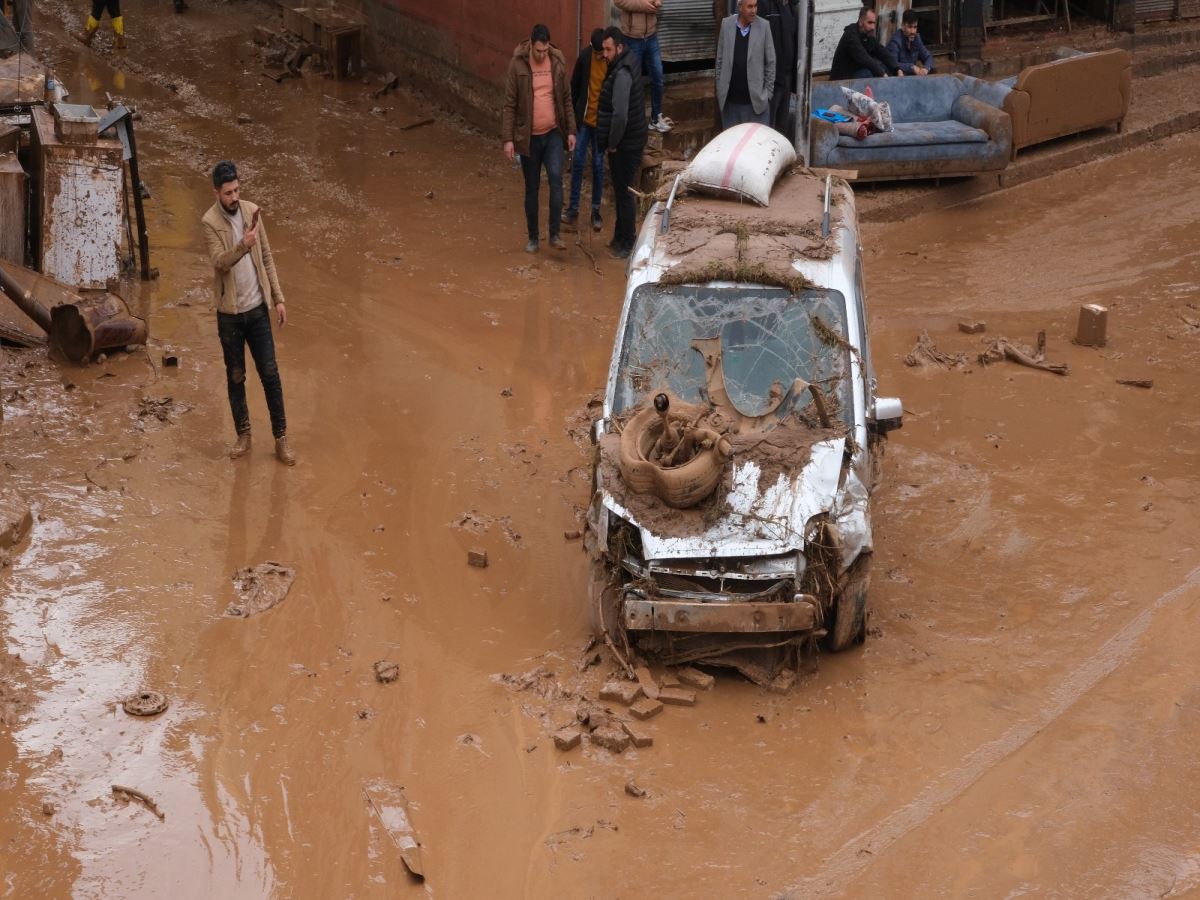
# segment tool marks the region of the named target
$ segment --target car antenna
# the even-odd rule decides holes
[[[822,236],[826,238],[830,235],[830,202],[831,180],[831,175],[827,173],[826,180],[824,198],[824,206],[822,224]]]
[[[660,234],[665,234],[669,231],[670,223],[670,214],[676,194],[679,183],[683,173],[681,171],[675,178],[662,217],[660,229]]]

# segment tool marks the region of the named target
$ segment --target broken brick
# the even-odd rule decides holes
[[[612,681],[604,685],[599,694],[601,700],[616,702],[620,702],[628,706],[637,700],[642,694],[642,688],[638,683],[623,681]]]
[[[593,731],[590,736],[591,743],[617,754],[624,752],[630,744],[630,738],[623,729],[613,725],[607,725]]]
[[[663,703],[672,705],[687,706],[692,706],[695,704],[696,696],[694,691],[679,687],[665,687],[660,691],[659,700]]]
[[[712,688],[715,683],[715,677],[692,667],[688,667],[680,670],[676,673],[681,683],[690,687],[706,690]]]
[[[653,737],[639,725],[622,721],[621,727],[629,737],[634,747],[639,748],[650,747],[653,743]]]
[[[635,676],[646,697],[653,699],[657,699],[660,689],[657,682],[648,668],[644,666],[640,666],[635,669]]]
[[[486,568],[488,565],[488,556],[486,551],[469,550],[468,553],[468,564],[473,567],[480,568]]]
[[[553,738],[556,748],[562,751],[567,751],[572,749],[579,745],[581,741],[581,734],[576,728],[563,728],[554,734]]]
[[[645,698],[636,702],[630,707],[630,711],[636,719],[645,720],[651,718],[663,711],[663,703],[655,699]]]
[[[983,333],[986,329],[985,323],[981,321],[959,321],[958,328],[962,333],[971,334]]]

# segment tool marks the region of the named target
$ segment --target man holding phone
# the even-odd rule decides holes
[[[271,323],[271,306],[280,327],[287,325],[286,307],[258,205],[240,199],[240,184],[235,163],[223,160],[213,168],[212,180],[216,201],[203,217],[202,223],[210,260],[214,270],[214,297],[217,309],[218,329],[226,369],[229,400],[237,437],[228,455],[234,460],[247,454],[251,445],[251,429],[245,389],[245,349],[248,344],[266,397],[275,444],[275,455],[284,465],[295,465],[296,458],[288,443],[281,380],[276,362]]]

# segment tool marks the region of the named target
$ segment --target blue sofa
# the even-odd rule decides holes
[[[812,83],[812,110],[845,104],[842,85],[860,92],[869,84],[876,100],[890,104],[894,128],[893,132],[872,134],[863,140],[840,134],[831,123],[812,117],[810,132],[810,166],[857,170],[859,181],[884,180],[974,175],[1003,169],[1011,158],[1013,129],[1010,117],[1002,108],[1007,89],[973,77],[956,74],[862,79]]]

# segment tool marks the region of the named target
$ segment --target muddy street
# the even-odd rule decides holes
[[[654,745],[616,755],[589,745],[559,752],[551,736],[582,691],[593,696],[614,663],[588,666],[587,560],[577,539],[590,492],[589,404],[603,387],[623,292],[624,267],[601,251],[611,232],[568,234],[566,252],[523,253],[522,181],[490,135],[475,134],[410,92],[312,76],[277,83],[263,77],[252,26],[276,14],[264,4],[193,4],[185,17],[127,0],[132,48],[122,57],[70,41],[78,4],[50,0],[40,12],[41,52],[80,102],[103,104],[106,92],[136,103],[156,281],[122,288],[153,334],[149,350],[82,367],[54,364],[38,351],[6,351],[1,377],[0,478],[33,504],[34,528],[0,572],[0,712],[0,897],[633,897],[1183,896],[1200,889],[1199,663],[1190,637],[1200,624],[1200,410],[1195,373],[1200,362],[1200,133],[1191,132],[952,208],[864,230],[870,322],[881,391],[904,398],[906,425],[890,439],[874,513],[873,611],[865,647],[812,659],[792,691],[777,695],[727,672],[689,708],[673,707],[644,725]],[[213,201],[206,173],[222,157],[238,160],[244,197],[263,206],[290,316],[276,338],[296,467],[273,459],[262,391],[251,377],[252,453],[231,463],[232,428],[199,219]],[[270,560],[296,569],[295,583],[279,606],[249,617],[227,616],[234,572]],[[412,879],[363,791],[374,783],[405,789],[427,880]],[[1036,340],[1069,376],[976,359],[988,339]],[[1109,307],[1109,342],[1102,350],[1071,344],[1081,303]],[[920,332],[966,362],[955,368],[905,365]],[[154,718],[128,715],[120,701],[144,688],[165,693],[170,706]],[[959,321],[985,321],[985,334],[961,334]],[[395,681],[376,678],[376,662],[395,663]],[[487,551],[487,568],[468,566],[468,551]],[[112,785],[145,793],[155,810]]]

